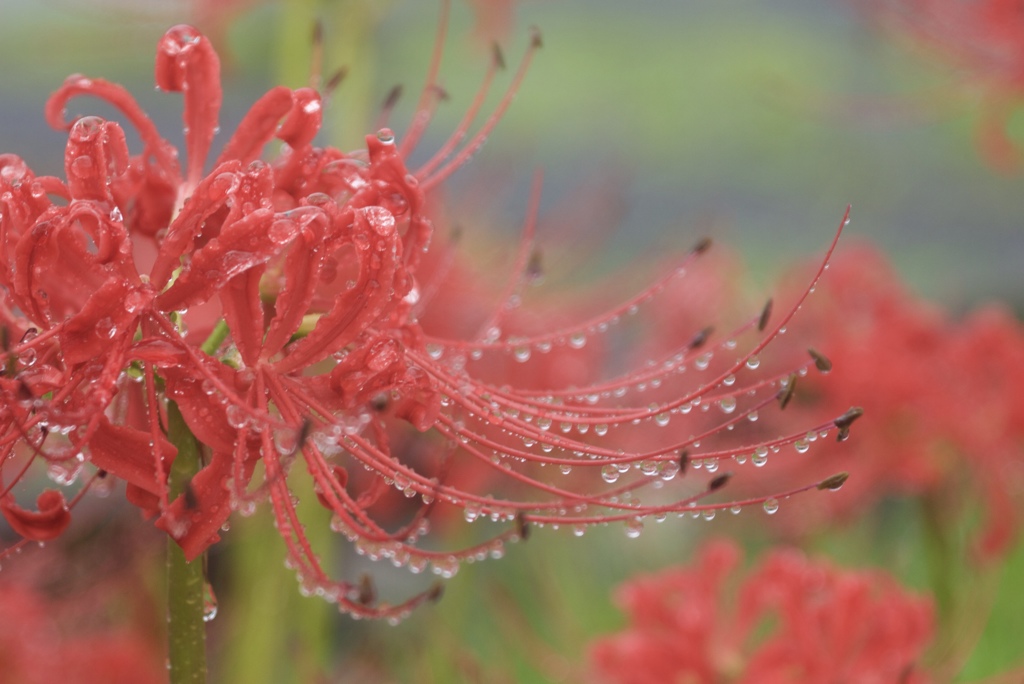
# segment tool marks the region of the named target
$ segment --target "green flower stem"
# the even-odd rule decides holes
[[[947,523],[944,519],[943,508],[936,496],[932,494],[921,497],[921,510],[925,533],[924,537],[930,577],[931,590],[935,598],[940,616],[948,617],[954,609],[954,588],[953,565],[956,561],[952,542],[950,538]]]
[[[202,684],[206,682],[206,668],[204,602],[205,580],[202,557],[190,562],[186,561],[183,551],[173,539],[168,538],[168,578],[167,582],[168,600],[169,673],[171,684]],[[198,443],[187,426],[176,404],[168,402],[168,437],[178,450],[171,469],[169,479],[169,496],[172,501],[184,492],[200,466]]]
[[[212,355],[218,350],[220,346],[227,337],[230,332],[225,320],[221,319],[217,323],[208,337],[201,346],[201,350],[208,355]]]

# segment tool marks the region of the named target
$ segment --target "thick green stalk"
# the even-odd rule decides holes
[[[206,680],[206,654],[205,649],[204,596],[205,581],[202,556],[191,562],[186,561],[182,550],[173,539],[168,538],[168,624],[170,684],[203,684]],[[184,492],[200,466],[198,443],[187,426],[176,404],[168,402],[168,437],[178,450],[169,477],[169,495],[172,501]]]

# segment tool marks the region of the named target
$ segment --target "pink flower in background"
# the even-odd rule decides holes
[[[3,514],[25,539],[49,539],[69,523],[72,506],[57,489],[42,493],[35,513],[13,499],[34,462],[60,468],[65,482],[89,463],[87,485],[108,474],[127,482],[127,496],[194,559],[216,542],[232,511],[247,514],[267,501],[304,592],[317,593],[354,615],[400,617],[439,591],[432,587],[397,605],[377,601],[371,586],[329,577],[302,526],[304,506],[328,508],[334,529],[370,558],[450,578],[463,561],[501,556],[505,542],[524,538],[531,525],[621,523],[636,537],[647,518],[757,504],[816,488],[836,488],[844,478],[800,479],[737,502],[718,499],[728,476],[694,481],[685,477],[691,452],[705,439],[704,464],[798,441],[808,427],[751,444],[729,444],[732,427],[743,416],[775,406],[790,374],[812,365],[805,359],[775,375],[758,375],[756,357],[774,341],[807,295],[804,290],[771,326],[766,312],[743,325],[736,340],[691,334],[640,367],[605,373],[601,342],[644,334],[634,314],[653,309],[710,246],[703,240],[675,269],[601,314],[558,312],[535,317],[507,305],[536,274],[533,245],[540,184],[535,188],[519,256],[494,305],[465,337],[425,333],[419,322],[443,285],[420,267],[434,231],[437,188],[480,147],[512,99],[541,40],[536,35],[494,114],[468,135],[501,60],[493,59],[480,94],[450,140],[416,170],[406,165],[436,106],[440,48],[435,54],[418,111],[403,137],[386,128],[366,137],[366,149],[348,153],[314,144],[321,122],[322,96],[312,89],[273,88],[253,105],[214,161],[209,161],[222,95],[218,57],[206,38],[190,26],[170,28],[157,45],[156,80],[160,89],[184,95],[184,163],[124,88],[75,74],[49,99],[47,119],[67,131],[66,180],[36,177],[18,157],[3,157],[0,236],[0,308],[6,335],[0,426]],[[166,477],[177,450],[166,438],[167,400],[173,400],[202,447],[203,466],[176,500],[169,497]],[[121,124],[89,116],[66,121],[65,106],[82,94],[113,104],[141,137],[142,151],[130,153]],[[443,508],[458,511],[479,530],[462,548],[439,550],[428,517]],[[672,421],[679,425],[701,403],[724,407],[713,419],[698,408],[693,434],[638,440]],[[317,494],[300,503],[289,486],[293,469],[304,469]],[[261,161],[264,146],[276,139],[283,145],[273,162]],[[473,283],[457,286],[474,303]],[[834,428],[831,420],[809,427],[814,432]]]
[[[775,550],[742,578],[734,576],[742,554],[732,542],[715,541],[704,544],[691,567],[674,568],[627,581],[616,591],[616,600],[627,613],[628,625],[623,631],[600,639],[591,645],[590,658],[596,677],[609,684],[654,684],[664,682],[707,684],[724,681],[743,683],[828,682],[919,683],[931,680],[918,664],[934,633],[934,617],[931,601],[908,593],[883,572],[842,570],[824,562],[813,562],[797,551]]]
[[[863,406],[870,429],[862,430],[852,445],[810,434],[796,446],[808,455],[790,452],[764,454],[763,477],[779,484],[801,472],[823,475],[841,469],[851,472],[850,481],[835,496],[805,500],[780,516],[791,529],[818,529],[839,517],[852,518],[884,497],[895,494],[936,497],[954,507],[974,499],[988,512],[977,545],[986,557],[1008,550],[1020,523],[1019,497],[1024,479],[1024,423],[1018,382],[1024,377],[1024,327],[1010,313],[989,307],[958,322],[933,304],[913,295],[878,249],[865,245],[847,249],[832,261],[828,273],[786,335],[823,353],[832,365],[826,377],[798,379],[793,397],[781,419],[795,428],[819,416],[843,414],[846,398],[854,395]],[[793,276],[795,291],[804,275]],[[793,363],[784,353],[784,364]]]

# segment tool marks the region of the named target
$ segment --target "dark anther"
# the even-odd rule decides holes
[[[693,247],[692,252],[697,255],[703,254],[705,252],[711,247],[712,242],[710,238],[704,237]]]
[[[797,375],[794,373],[789,376],[785,387],[779,391],[778,396],[780,407],[780,409],[785,409],[794,395],[796,385]]]
[[[832,368],[832,362],[825,356],[813,349],[808,349],[808,353],[814,361],[815,366],[820,372],[825,373],[829,372]]]
[[[772,313],[773,303],[773,299],[768,299],[759,317],[757,328],[759,332],[763,332],[767,326]]]
[[[377,595],[375,586],[372,577],[367,573],[363,573],[360,577],[358,591],[358,602],[365,606],[374,603]]]
[[[29,327],[25,332],[22,337],[20,341],[22,343],[31,338],[35,336],[38,332],[37,328],[33,327]]]
[[[462,237],[464,232],[464,228],[460,225],[457,224],[452,227],[450,231],[449,238],[452,243],[456,243],[460,241]]]
[[[535,248],[531,254],[526,269],[526,275],[531,280],[537,280],[543,276],[542,257],[542,253],[539,248]]]
[[[374,410],[378,412],[384,411],[387,407],[389,402],[387,394],[383,393],[379,393],[370,400],[370,407]]]
[[[42,439],[45,441],[49,433],[48,427],[44,425],[40,425],[39,429],[42,436]]]
[[[346,67],[341,67],[333,73],[331,77],[327,81],[323,89],[323,94],[327,95],[334,92],[347,75],[348,71]]]
[[[689,454],[688,450],[684,449],[680,451],[679,458],[680,473],[685,474],[689,464]]]
[[[10,341],[10,332],[6,325],[0,325],[0,347],[5,351],[9,351]]]
[[[182,494],[184,501],[185,509],[192,511],[198,509],[199,503],[196,493],[190,481],[185,483],[185,484]]]
[[[314,46],[323,44],[323,25],[321,20],[317,19],[314,23],[312,35],[312,42]]]
[[[506,68],[506,64],[503,53],[499,44],[495,42],[492,45],[492,58],[494,63],[497,68],[503,70]]]
[[[435,95],[438,97],[439,101],[448,101],[450,98],[450,94],[446,89],[439,85],[435,84],[431,88]]]
[[[296,441],[295,452],[301,451],[312,432],[313,425],[311,420],[307,417],[304,417],[296,436]]]
[[[541,33],[538,27],[534,26],[530,26],[531,42],[531,47],[538,48],[543,47],[543,42]]]
[[[833,421],[835,426],[840,429],[849,428],[852,424],[865,413],[862,407],[851,407],[850,409]]]
[[[525,541],[530,537],[530,528],[522,511],[516,513],[516,521],[517,533],[520,540]]]
[[[696,350],[703,346],[707,341],[713,331],[713,327],[709,326],[701,330],[693,337],[688,346],[689,350]]]
[[[100,469],[102,470],[98,470],[96,474],[97,478],[102,479],[106,478],[108,474],[109,473],[105,470]]]
[[[24,381],[20,379],[16,379],[18,382],[16,393],[19,401],[27,401],[34,398],[31,391]]]
[[[817,485],[817,490],[839,490],[847,480],[850,474],[846,472],[841,472],[825,479]]]
[[[402,94],[403,90],[403,86],[399,84],[392,87],[385,99],[383,104],[383,108],[385,111],[389,111],[394,108]]]
[[[725,486],[734,475],[730,472],[726,472],[715,477],[709,481],[708,488],[708,492],[713,492]]]
[[[444,591],[444,585],[440,582],[436,582],[428,591],[426,594],[427,600],[437,603],[443,595]]]

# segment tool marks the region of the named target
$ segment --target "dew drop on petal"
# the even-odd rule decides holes
[[[643,530],[643,520],[640,518],[636,518],[625,523],[625,532],[627,537],[633,539],[638,538],[641,534]]]

